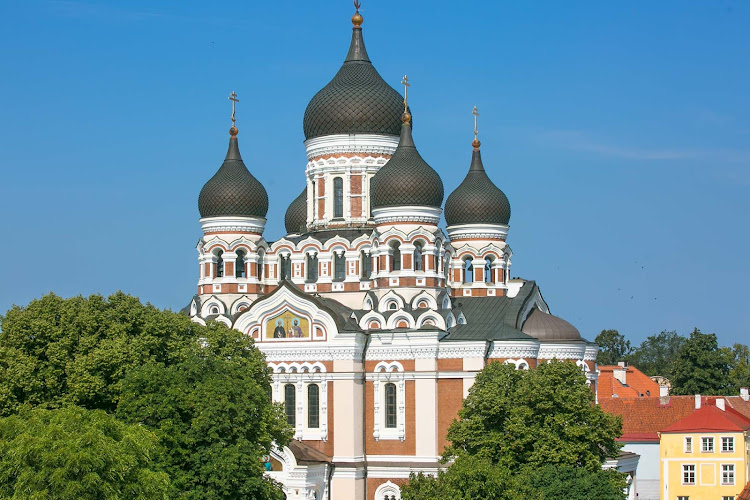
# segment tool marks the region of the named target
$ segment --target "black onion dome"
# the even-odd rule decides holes
[[[354,134],[359,133],[399,135],[400,119],[403,109],[403,97],[385,82],[371,63],[366,51],[361,26],[354,26],[351,43],[345,62],[332,80],[312,98],[305,111],[303,122],[304,135],[306,139],[335,134]]]
[[[268,197],[265,188],[247,169],[240,155],[237,138],[234,134],[230,139],[228,151],[225,160],[217,172],[203,187],[199,195],[198,206],[201,217],[237,216],[244,217],[265,217],[268,211]]]
[[[292,201],[287,210],[285,216],[285,227],[288,234],[302,233],[306,230],[307,216],[307,187],[302,192],[296,199]]]
[[[441,207],[444,195],[444,190],[441,178],[421,157],[414,144],[409,123],[403,123],[399,143],[393,155],[389,160],[372,178],[370,190],[372,208],[395,206],[420,206]]]
[[[501,189],[495,186],[486,173],[483,165],[479,148],[474,148],[471,165],[468,173],[463,181],[448,197],[445,204],[444,212],[447,226],[466,224],[499,224],[508,225],[511,214],[511,208],[508,199]]]

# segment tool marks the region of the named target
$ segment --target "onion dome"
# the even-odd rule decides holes
[[[444,197],[444,190],[442,180],[435,170],[424,161],[413,143],[411,124],[409,123],[410,113],[403,113],[403,119],[399,143],[391,158],[372,178],[370,187],[371,205],[373,209],[392,206],[420,206],[440,208]]]
[[[352,19],[354,25],[350,47],[344,63],[333,79],[311,99],[305,111],[303,122],[304,135],[306,139],[335,134],[372,134],[399,135],[400,116],[403,110],[403,97],[384,81],[372,64],[365,48],[361,27],[362,16],[357,12]]]
[[[307,222],[307,187],[302,192],[296,199],[292,201],[287,210],[285,216],[285,227],[288,234],[293,234],[302,233],[305,231]]]
[[[529,315],[523,325],[522,332],[543,341],[551,341],[582,340],[579,331],[572,325],[563,319],[542,311],[535,307]]]
[[[448,197],[445,204],[444,212],[447,226],[470,224],[481,224],[508,225],[511,213],[511,208],[508,199],[501,189],[495,186],[486,173],[483,165],[479,148],[480,142],[475,139],[470,169],[464,180]]]
[[[268,211],[268,197],[265,188],[247,169],[240,155],[237,137],[237,130],[234,126],[230,128],[230,138],[228,151],[225,160],[217,172],[203,187],[200,193],[198,203],[201,218],[226,216],[249,217],[265,217]]]

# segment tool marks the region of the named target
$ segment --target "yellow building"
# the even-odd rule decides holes
[[[726,405],[724,398],[702,398],[696,395],[696,408],[691,414],[662,430],[660,436],[661,487],[663,500],[736,500],[750,479],[750,462],[749,445],[750,419]]]

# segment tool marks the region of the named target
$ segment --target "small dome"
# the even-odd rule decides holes
[[[523,325],[522,332],[543,341],[549,341],[582,340],[579,331],[572,325],[563,319],[542,311],[535,307],[529,315]]]
[[[290,203],[285,215],[285,227],[288,234],[295,234],[304,233],[306,229],[307,219],[307,188],[305,188],[297,198]]]
[[[303,122],[304,135],[306,139],[335,134],[372,134],[399,135],[400,119],[403,109],[403,97],[385,82],[369,60],[364,44],[361,26],[354,25],[351,43],[345,62],[332,80],[312,98],[305,111]]]
[[[230,139],[228,151],[225,160],[217,172],[203,187],[200,193],[198,203],[199,211],[202,218],[228,216],[251,217],[265,217],[268,211],[268,197],[265,188],[247,169],[240,155],[236,135],[233,134]]]
[[[399,143],[393,155],[385,165],[373,176],[370,187],[371,205],[373,209],[382,207],[395,206],[416,206],[441,207],[444,195],[444,190],[441,178],[422,158],[415,146],[413,141],[410,124],[406,121],[402,126]]]
[[[444,211],[447,226],[470,224],[485,224],[508,225],[511,214],[511,208],[508,199],[501,189],[496,187],[487,175],[484,169],[479,148],[475,147],[469,172],[463,181],[447,198]]]

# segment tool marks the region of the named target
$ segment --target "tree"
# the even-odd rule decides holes
[[[153,434],[141,426],[124,424],[101,410],[91,411],[78,407],[68,407],[54,410],[27,409],[18,415],[0,418],[0,497],[18,499],[92,500],[107,499],[166,499],[169,483],[167,474],[157,470],[153,461],[157,440]]]
[[[490,363],[477,376],[457,420],[450,425],[447,438],[451,443],[444,451],[443,460],[453,462],[449,469],[436,477],[414,476],[401,492],[405,500],[418,500],[430,498],[495,498],[500,499],[568,497],[566,489],[578,484],[598,484],[606,494],[600,498],[623,498],[622,489],[625,484],[621,474],[602,471],[601,466],[605,459],[617,455],[620,446],[615,440],[621,433],[621,418],[605,413],[594,401],[594,395],[579,367],[572,363],[553,361],[530,371],[517,370],[509,364]],[[548,466],[563,470],[572,469],[566,480],[555,482],[538,471]],[[541,496],[560,487],[555,495]],[[518,493],[521,484],[526,484],[522,495]]]
[[[736,392],[742,387],[750,387],[750,348],[746,345],[735,343],[730,352],[730,367],[729,380],[733,391]]]
[[[660,375],[672,380],[674,363],[686,339],[678,334],[674,331],[663,331],[659,334],[650,336],[645,340],[634,350],[630,358],[631,363],[644,373],[650,376]]]
[[[729,360],[725,350],[719,349],[716,334],[705,334],[695,328],[683,345],[674,364],[674,375],[672,381],[672,391],[676,394],[724,394],[732,391],[728,378],[729,372]]]
[[[599,345],[599,350],[597,356],[597,363],[601,365],[616,365],[618,362],[623,361],[631,354],[632,349],[629,341],[621,334],[616,330],[604,330],[595,338],[595,342]]]

